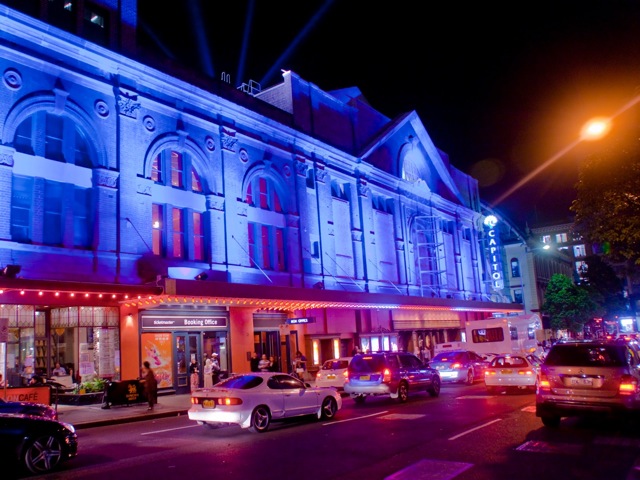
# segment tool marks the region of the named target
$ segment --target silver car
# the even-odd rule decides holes
[[[536,415],[541,418],[544,425],[550,427],[558,426],[562,417],[579,416],[590,414],[623,414],[640,410],[640,359],[635,348],[627,344],[598,341],[576,342],[555,343],[542,363],[536,399]]]

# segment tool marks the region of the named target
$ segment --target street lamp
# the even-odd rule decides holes
[[[581,140],[588,141],[592,141],[597,140],[601,138],[607,134],[611,128],[611,119],[604,117],[597,117],[587,122],[582,128],[580,132],[580,136]]]

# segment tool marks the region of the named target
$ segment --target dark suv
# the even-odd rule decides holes
[[[575,341],[555,343],[548,353],[541,367],[539,384],[536,396],[536,414],[547,427],[555,427],[559,425],[561,417],[595,414],[610,414],[636,412],[640,412],[640,359],[637,346],[619,342],[589,341]]]
[[[357,354],[351,361],[347,370],[348,374],[344,389],[358,404],[364,402],[366,396],[389,396],[402,402],[407,402],[409,391],[426,390],[432,397],[436,397],[440,394],[441,382],[439,373],[413,354],[400,352],[377,352],[368,354]]]

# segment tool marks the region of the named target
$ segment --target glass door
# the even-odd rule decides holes
[[[175,388],[177,394],[185,394],[190,392],[190,387],[189,368],[193,360],[195,360],[201,373],[200,376],[199,386],[202,386],[202,370],[201,333],[175,332],[174,337],[175,379],[176,379]]]

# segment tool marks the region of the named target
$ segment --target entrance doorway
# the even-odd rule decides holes
[[[176,378],[175,388],[177,394],[186,394],[190,392],[190,381],[189,368],[193,360],[195,360],[200,371],[200,379],[199,386],[203,386],[202,373],[203,368],[202,363],[203,354],[202,356],[201,334],[193,332],[175,332],[173,336],[174,338],[174,350],[173,354],[175,359],[175,380]]]

